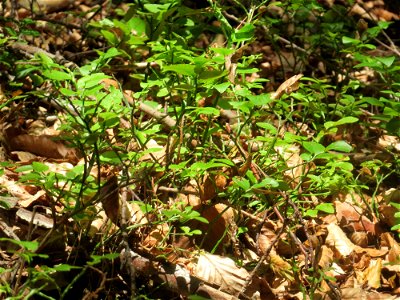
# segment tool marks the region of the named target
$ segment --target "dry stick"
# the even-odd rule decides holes
[[[56,55],[48,52],[38,47],[33,46],[25,44],[15,42],[9,44],[9,47],[20,52],[29,57],[33,57],[35,53],[41,53],[46,55],[57,62],[57,63],[62,64],[69,68],[74,69],[78,68],[78,66],[74,63],[65,59],[64,57],[58,54]]]
[[[167,126],[167,127],[172,128],[176,126],[176,121],[166,114],[164,113],[162,113],[143,103],[144,102],[139,102],[139,109],[144,112],[155,118],[158,121],[162,123]]]
[[[390,46],[387,45],[376,38],[374,38],[374,42],[375,41],[387,49],[391,51],[397,55],[398,56],[400,56],[400,53],[396,46],[387,34],[383,31],[382,30],[382,34],[389,40]]]

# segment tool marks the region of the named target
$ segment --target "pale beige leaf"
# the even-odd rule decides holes
[[[32,203],[37,200],[41,197],[45,195],[47,193],[43,190],[39,190],[38,192],[26,199],[19,201],[19,205],[22,207],[27,207]]]
[[[364,275],[369,287],[371,287],[375,289],[378,289],[381,285],[380,281],[382,265],[382,261],[379,257],[377,260],[373,260],[371,261],[369,266],[365,271]]]
[[[16,212],[16,216],[25,221],[29,223],[31,223],[31,222],[35,225],[37,225],[44,228],[51,229],[53,226],[53,220],[42,214],[38,213],[34,213],[28,210],[21,208]]]
[[[338,225],[332,223],[327,226],[328,231],[328,235],[326,239],[326,244],[330,246],[335,248],[342,256],[347,256],[352,253],[356,246],[352,243],[346,235]]]
[[[239,293],[245,285],[247,279],[249,275],[248,271],[243,268],[237,267],[234,261],[231,258],[205,253],[199,256],[198,260],[197,265],[194,270],[194,274],[193,275],[208,283],[219,286],[220,290],[234,294]]]

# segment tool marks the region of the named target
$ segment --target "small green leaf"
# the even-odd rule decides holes
[[[163,71],[171,71],[181,75],[191,76],[195,76],[196,74],[194,65],[182,64],[174,64],[176,65],[165,66],[163,67]]]
[[[239,29],[234,32],[232,39],[235,42],[239,42],[246,41],[252,39],[254,35],[255,27],[253,24],[249,23]]]
[[[344,36],[342,38],[342,43],[344,44],[348,44],[357,45],[361,43],[361,41],[359,40]]]
[[[18,245],[23,248],[29,251],[33,252],[37,250],[39,246],[39,242],[35,241],[18,241],[13,239],[5,238],[0,238],[0,241],[7,241],[15,244]]]
[[[347,143],[348,142],[342,141],[337,141],[332,143],[326,147],[326,150],[329,150],[343,152],[348,153],[352,151],[353,150],[352,146]]]
[[[303,147],[310,153],[314,155],[317,155],[325,152],[325,150],[326,150],[324,146],[316,142],[312,141],[313,142],[303,142]]]
[[[223,83],[217,84],[213,86],[218,92],[222,94],[223,93],[230,87],[231,83],[229,82],[225,82]]]
[[[42,163],[38,162],[32,162],[32,167],[34,171],[39,172],[45,172],[49,170],[49,167],[46,165]]]
[[[317,210],[320,211],[330,214],[333,214],[335,211],[334,205],[331,203],[320,203],[322,204],[318,204],[316,207]]]
[[[72,78],[71,74],[64,72],[56,70],[47,70],[43,72],[43,76],[47,77],[47,78],[52,80],[59,81],[71,80]]]
[[[61,265],[54,266],[52,269],[56,270],[54,271],[64,272],[68,272],[74,269],[81,269],[81,267],[69,265],[67,264],[59,264]]]
[[[200,107],[195,110],[197,114],[211,115],[218,116],[220,115],[220,111],[217,109],[213,107]]]
[[[18,173],[21,172],[32,171],[33,169],[32,165],[24,165],[26,166],[22,166],[15,169],[14,171]]]
[[[341,125],[354,123],[358,121],[359,119],[355,117],[349,116],[347,117],[345,117],[337,121],[333,122],[334,121],[329,121],[324,124],[324,126],[327,130],[328,129],[339,126]]]

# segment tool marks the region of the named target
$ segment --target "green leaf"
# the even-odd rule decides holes
[[[244,178],[236,177],[234,177],[233,180],[234,184],[238,185],[237,186],[245,191],[249,190],[250,188],[250,184],[249,180],[248,180]]]
[[[218,116],[220,115],[220,111],[217,109],[213,107],[200,107],[195,110],[197,114],[211,115]]]
[[[346,45],[347,44],[357,45],[361,43],[361,41],[359,40],[344,36],[342,38],[342,43]]]
[[[320,203],[322,204],[318,204],[316,207],[317,210],[320,211],[330,214],[332,214],[336,211],[335,210],[333,203]]]
[[[32,171],[33,169],[32,165],[24,165],[26,166],[22,166],[15,169],[14,171],[18,173],[21,172]]]
[[[255,124],[259,127],[269,131],[272,134],[276,134],[278,132],[277,128],[273,125],[269,123],[262,122],[258,122]]]
[[[253,38],[254,34],[255,27],[252,23],[248,23],[239,29],[234,32],[232,39],[232,41],[236,42],[240,42],[249,40]]]
[[[314,155],[317,155],[325,152],[325,150],[326,150],[324,146],[316,142],[312,141],[313,142],[303,142],[303,147],[310,153]]]
[[[69,265],[67,264],[59,264],[61,265],[54,266],[52,269],[56,271],[63,272],[68,272],[75,269],[80,269],[83,267]]]
[[[217,84],[213,86],[218,92],[222,94],[223,93],[230,87],[231,83],[229,82],[225,82],[223,83]]]
[[[47,70],[43,72],[43,76],[47,77],[47,78],[52,80],[59,81],[71,80],[72,78],[71,74],[64,72],[56,70]]]
[[[326,147],[326,150],[330,150],[342,152],[348,153],[352,151],[353,150],[352,146],[347,143],[348,142],[342,141],[337,141],[332,143]]]
[[[49,170],[49,167],[46,165],[42,163],[38,162],[32,162],[32,167],[34,171],[39,172],[45,172]]]
[[[13,239],[5,238],[0,238],[0,241],[5,241],[13,243],[20,246],[21,247],[29,251],[33,252],[37,250],[39,246],[39,242],[35,241],[18,241]]]
[[[305,216],[308,216],[314,218],[318,216],[318,210],[314,209],[309,209],[305,212]]]
[[[255,184],[252,187],[252,189],[258,189],[268,187],[266,188],[275,187],[279,187],[279,182],[272,178],[268,177],[264,179],[259,183]]]
[[[358,121],[359,119],[355,117],[349,116],[347,117],[345,117],[337,121],[333,122],[334,121],[329,121],[324,124],[324,126],[327,130],[328,129],[339,126],[341,125],[354,123]]]
[[[176,65],[165,66],[163,67],[163,71],[171,71],[181,75],[191,76],[195,76],[196,74],[194,65],[182,64],[174,64]]]
[[[377,60],[383,64],[387,67],[393,66],[392,65],[395,60],[395,57],[394,56],[390,56],[388,57],[375,57],[376,61]]]
[[[269,94],[263,94],[259,95],[248,95],[247,97],[253,105],[258,106],[263,106],[268,104],[272,102],[271,95]]]
[[[119,257],[119,253],[108,253],[110,254],[105,254],[100,256],[98,255],[91,255],[92,261],[88,262],[88,265],[94,265],[100,263],[102,259],[103,261],[104,259],[109,260],[113,260]]]
[[[396,118],[392,118],[386,125],[386,130],[391,134],[395,135],[400,136],[400,119]]]

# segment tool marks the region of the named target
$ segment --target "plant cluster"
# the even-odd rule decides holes
[[[115,1],[83,12],[73,10],[61,13],[68,22],[61,22],[49,12],[25,8],[28,18],[12,18],[22,10],[4,7],[0,32],[0,77],[3,82],[0,103],[5,154],[2,164],[0,187],[1,252],[5,262],[1,265],[0,294],[11,299],[42,297],[46,299],[68,299],[73,295],[83,297],[151,299],[182,296],[190,299],[219,298],[229,295],[244,299],[277,299],[291,296],[300,299],[339,298],[345,294],[347,275],[339,274],[337,268],[351,270],[347,263],[352,259],[360,265],[365,253],[382,264],[384,246],[393,252],[387,264],[395,264],[400,254],[396,252],[400,215],[396,187],[400,174],[398,157],[400,110],[399,52],[395,42],[387,33],[393,22],[353,14],[356,3],[343,4],[312,0],[268,1],[226,1],[138,0],[128,3]],[[235,261],[233,266],[223,260],[214,263],[231,275],[237,267],[244,274],[235,287],[222,289],[222,295],[182,289],[157,276],[162,264],[188,267],[197,260],[198,265],[191,274],[215,285],[216,277],[201,271],[210,267],[206,261],[222,256]],[[398,287],[398,272],[380,267],[381,278],[356,277],[360,284],[385,293]],[[70,40],[57,44],[57,35],[63,37],[79,31],[79,44]],[[344,249],[336,244],[341,237],[349,241]],[[144,267],[137,262],[142,259],[154,267]],[[24,220],[17,234],[11,229]],[[40,49],[46,38],[53,42]],[[363,269],[374,270],[372,262]],[[21,152],[36,154],[26,158]],[[334,221],[345,228],[333,227]],[[24,190],[16,192],[15,184]],[[365,250],[374,246],[377,252]]]

